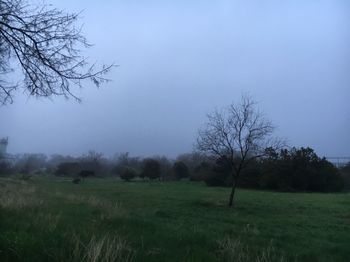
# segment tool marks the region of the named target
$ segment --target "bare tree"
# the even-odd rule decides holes
[[[267,148],[271,147],[275,148],[283,145],[282,141],[277,139],[273,139],[272,135],[274,128],[272,124],[257,110],[255,101],[250,96],[242,96],[241,104],[232,104],[222,110],[216,110],[212,113],[207,115],[208,121],[203,129],[200,129],[197,141],[197,149],[203,152],[208,153],[219,158],[225,159],[229,162],[231,169],[231,173],[233,181],[231,193],[229,199],[229,206],[233,206],[233,200],[238,181],[243,169],[254,159],[264,156]]]
[[[73,97],[79,100],[71,91],[71,84],[81,87],[83,79],[90,79],[97,87],[101,83],[107,80],[103,76],[112,66],[103,66],[100,70],[95,70],[94,64],[89,65],[86,57],[82,56],[81,49],[90,47],[90,45],[82,34],[80,29],[75,26],[79,14],[68,14],[60,10],[50,8],[46,5],[32,7],[26,0],[0,0],[0,103],[4,104],[13,102],[13,91],[22,88],[26,90],[31,95],[49,97],[53,95],[62,95],[66,97]],[[10,76],[9,74],[15,71],[19,68],[24,77],[23,81],[12,83],[8,80]]]

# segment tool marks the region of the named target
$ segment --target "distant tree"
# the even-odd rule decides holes
[[[65,162],[75,162],[77,161],[76,158],[75,158],[71,156],[67,156],[56,154],[53,155],[52,154],[48,160],[47,159],[46,167],[48,172],[50,173],[54,173],[54,172],[57,168],[58,165]]]
[[[104,66],[99,70],[95,70],[95,65],[89,65],[86,58],[81,53],[80,49],[89,47],[90,45],[82,34],[80,29],[75,26],[79,14],[69,14],[57,9],[53,9],[47,5],[40,5],[34,6],[25,0],[0,0],[0,103],[4,104],[13,102],[13,91],[17,89],[22,89],[27,90],[28,94],[43,97],[49,97],[57,95],[61,95],[67,97],[73,97],[79,100],[80,99],[71,93],[71,84],[81,87],[83,79],[89,79],[98,86],[107,80],[102,76],[109,71],[112,66]],[[23,83],[12,83],[7,80],[12,78],[10,73],[20,70],[24,78]]]
[[[113,160],[114,165],[111,171],[113,173],[112,174],[120,176],[123,171],[125,167],[130,167],[134,169],[138,172],[142,167],[142,162],[139,157],[130,157],[129,153],[127,152],[125,153],[117,154],[113,157],[112,162]]]
[[[115,158],[116,163],[117,161],[117,165],[124,167],[129,165],[130,163],[130,159],[129,152],[124,152],[126,153],[121,153],[116,155]]]
[[[172,165],[171,161],[165,156],[154,156],[151,158],[155,160],[159,163],[160,167],[160,179],[163,180],[173,180]]]
[[[324,158],[320,158],[311,147],[302,148],[291,148],[290,150],[284,149],[279,152],[273,150],[269,150],[269,156],[262,160],[262,175],[261,180],[263,188],[284,191],[300,191],[323,192],[341,191],[344,186],[344,181],[338,169],[331,163]]]
[[[31,174],[45,168],[46,166],[46,162],[47,158],[46,155],[42,154],[24,154],[22,155],[17,155],[15,161],[15,167],[16,171],[22,174]]]
[[[189,169],[189,172],[192,173],[197,167],[201,165],[201,163],[210,161],[210,160],[207,155],[206,155],[201,152],[193,152],[189,153],[181,154],[177,157],[176,161],[180,161],[186,164],[186,165]]]
[[[137,178],[137,172],[134,168],[130,167],[124,167],[120,175],[120,178],[126,181],[129,181],[135,178],[136,176]]]
[[[205,127],[199,131],[197,142],[197,150],[207,153],[226,160],[230,166],[232,179],[232,189],[229,198],[229,207],[233,206],[233,201],[236,187],[237,187],[242,170],[253,160],[265,155],[265,149],[268,147],[279,147],[282,143],[278,140],[272,139],[272,135],[274,128],[270,121],[266,120],[262,114],[256,108],[256,102],[248,96],[243,96],[240,104],[232,104],[228,107],[220,111],[216,109],[212,114],[208,114],[208,121]]]
[[[91,150],[89,152],[78,159],[80,165],[83,170],[86,170],[94,172],[95,174],[102,175],[106,170],[106,166],[104,163],[107,161],[103,158],[103,154]]]
[[[63,162],[58,165],[56,171],[55,170],[55,175],[60,176],[77,176],[81,170],[81,167],[79,163],[77,162]]]
[[[264,157],[253,159],[242,171],[239,182],[239,186],[245,188],[282,191],[283,192],[338,192],[344,189],[350,189],[350,172],[347,166],[338,169],[331,163],[324,158],[319,157],[312,148],[306,147],[297,148],[293,148],[277,150],[272,148],[266,148]],[[229,160],[225,156],[218,158],[214,161],[203,162],[195,168],[190,179],[203,181],[209,186],[217,186],[232,187],[232,171]]]
[[[155,179],[160,179],[161,172],[160,167],[160,165],[158,161],[148,158],[150,159],[145,159],[143,163],[143,169],[141,173],[140,177],[144,178],[148,178],[152,180]]]
[[[188,178],[190,175],[189,170],[187,166],[184,162],[180,161],[176,161],[173,166],[173,170],[175,175],[175,178],[179,180],[183,178]]]

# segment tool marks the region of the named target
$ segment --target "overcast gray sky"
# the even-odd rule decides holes
[[[259,103],[259,107],[278,128],[275,134],[287,138],[291,146],[312,146],[320,155],[333,156],[350,156],[350,2],[345,0],[290,0],[190,1],[155,1],[134,0],[128,1],[48,0],[53,6],[72,12],[84,10],[81,21],[86,36],[94,46],[86,52],[93,62],[120,64],[108,76],[112,81],[98,90],[87,82],[84,90],[74,92],[83,98],[82,104],[55,98],[51,101],[42,99],[29,98],[18,92],[14,104],[0,108],[0,136],[9,136],[9,153],[41,152],[49,154],[56,153],[77,155],[92,149],[110,155],[114,153],[127,151],[134,155],[164,154],[170,156],[192,150],[198,128],[205,122],[206,114],[214,109],[238,100],[242,92],[249,92]]]

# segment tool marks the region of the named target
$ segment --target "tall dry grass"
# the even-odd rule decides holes
[[[241,262],[253,261],[256,262],[281,262],[285,261],[283,254],[274,247],[272,242],[266,247],[261,251],[257,253],[252,251],[248,246],[243,244],[239,239],[226,238],[218,242],[219,248],[218,253],[218,257],[220,261]]]
[[[25,181],[7,180],[3,180],[0,184],[0,207],[8,209],[20,209],[28,207],[36,207],[44,205],[44,200],[39,198],[36,194],[37,190],[35,186]]]
[[[88,205],[101,211],[101,219],[110,219],[118,217],[124,217],[128,215],[128,213],[126,210],[119,201],[112,201],[105,199],[99,198],[93,195],[82,195],[70,193],[71,194],[64,194],[60,192],[56,192],[55,194],[56,196],[64,199],[70,203],[75,204],[83,204]]]
[[[114,262],[123,261],[127,262],[132,260],[133,256],[133,251],[126,241],[117,235],[106,235],[99,238],[93,235],[87,243],[80,240],[80,238],[76,236],[73,237],[72,242],[73,247],[69,261],[80,262]]]

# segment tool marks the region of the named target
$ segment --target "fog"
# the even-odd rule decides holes
[[[108,155],[119,152],[129,152],[133,155],[144,155],[162,154],[172,156],[192,150],[198,129],[205,122],[206,114],[214,109],[239,100],[242,92],[251,94],[259,103],[259,107],[277,127],[276,135],[286,137],[291,146],[311,146],[318,154],[328,156],[350,156],[350,29],[350,3],[346,1],[276,1],[136,1],[86,1],[50,0],[53,6],[71,12],[83,11],[80,22],[83,26],[83,32],[94,46],[86,51],[92,62],[119,64],[107,75],[112,81],[97,89],[87,81],[83,90],[75,89],[74,93],[82,98],[82,103],[55,97],[50,100],[31,98],[19,91],[13,104],[0,107],[0,137],[9,136],[8,153],[42,152],[48,154],[56,153],[78,155],[92,149]]]

